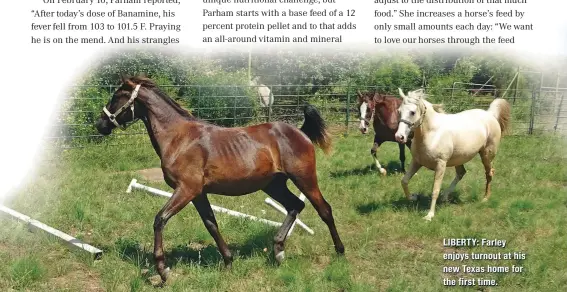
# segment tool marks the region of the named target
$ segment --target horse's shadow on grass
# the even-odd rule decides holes
[[[330,177],[335,178],[342,178],[352,176],[356,176],[372,174],[379,174],[378,170],[375,164],[371,164],[364,167],[361,167],[345,170],[330,172]],[[401,169],[401,164],[395,161],[391,161],[384,167],[388,174],[403,173]]]
[[[224,267],[224,262],[216,244],[201,245],[192,243],[194,244],[178,245],[168,250],[164,250],[166,259],[166,266],[172,269],[179,265],[197,265],[203,267],[217,268],[219,264]],[[121,238],[109,249],[115,249],[121,259],[137,267],[141,270],[148,270],[147,275],[143,275],[147,284],[152,284],[149,278],[156,274],[154,263],[153,246],[147,247],[134,240],[125,238]],[[275,265],[276,261],[271,248],[268,248],[267,254],[262,250],[266,247],[271,247],[273,244],[273,238],[276,231],[265,230],[250,237],[244,244],[240,245],[229,244],[229,249],[240,258],[249,258],[260,253],[266,255],[266,265]]]
[[[385,202],[378,202],[376,201],[356,206],[357,212],[362,215],[367,215],[372,213],[390,209],[396,212],[408,212],[429,210],[431,202],[431,195],[428,194],[427,196],[422,193],[418,193],[418,199],[415,201],[410,201],[404,197],[393,201]],[[456,205],[462,204],[459,192],[454,192],[449,194],[448,201],[444,201],[439,197],[437,201],[437,206],[442,206],[447,204]]]

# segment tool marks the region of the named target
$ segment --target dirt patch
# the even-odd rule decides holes
[[[146,180],[152,182],[162,182],[163,180],[163,173],[161,168],[148,168],[150,169],[145,169],[139,170],[136,172],[140,175]]]
[[[103,291],[107,291],[101,286],[101,281],[98,275],[93,272],[89,271],[86,267],[80,266],[76,269],[66,274],[52,279],[47,283],[46,287],[49,287],[49,290],[73,290],[78,288],[82,291],[96,292]]]

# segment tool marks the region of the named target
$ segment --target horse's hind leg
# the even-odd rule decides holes
[[[287,235],[297,216],[305,207],[305,203],[302,201],[289,190],[286,185],[287,178],[283,177],[277,177],[266,187],[262,190],[265,192],[271,197],[284,206],[288,213],[276,235],[274,238],[274,253],[276,260],[280,263],[283,261],[285,252],[284,246]]]
[[[318,186],[317,177],[314,168],[314,163],[312,166],[308,166],[301,170],[301,176],[291,177],[294,183],[303,194],[307,197],[318,213],[320,217],[326,224],[329,230],[337,253],[340,254],[344,254],[344,246],[337,231],[332,213],[332,208],[323,197]]]
[[[186,184],[179,184],[175,190],[172,196],[164,206],[157,214],[154,221],[154,256],[156,263],[157,270],[163,282],[167,281],[167,275],[168,271],[165,266],[165,257],[163,249],[163,230],[169,219],[175,215],[181,210],[202,191],[193,187],[193,188]]]
[[[226,268],[231,268],[233,258],[230,251],[228,246],[222,237],[219,231],[217,222],[213,211],[209,201],[206,193],[203,193],[192,201],[202,220],[205,226],[215,241],[220,252],[223,257]]]
[[[383,168],[379,162],[378,158],[377,157],[377,152],[381,144],[381,141],[376,140],[376,137],[373,146],[371,150],[371,154],[374,160],[375,164],[379,171],[382,175],[386,175],[387,173],[386,169]]]
[[[486,181],[485,195],[482,201],[483,202],[485,202],[489,200],[491,193],[491,184],[494,174],[494,169],[492,166],[492,161],[494,157],[494,152],[485,149],[485,150],[481,151],[480,153],[481,159],[485,169]]]

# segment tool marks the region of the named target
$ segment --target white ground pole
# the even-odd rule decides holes
[[[67,234],[55,229],[27,216],[7,207],[0,205],[0,213],[16,219],[27,224],[29,229],[41,230],[55,236],[72,247],[81,249],[93,255],[94,259],[96,260],[101,258],[103,251],[88,244],[84,243],[77,239]]]
[[[262,222],[273,226],[278,227],[282,225],[282,223],[272,221],[260,218],[250,215],[231,210],[217,206],[211,205],[212,209],[215,211],[225,213],[237,217],[247,218],[256,221]],[[167,197],[171,197],[172,195],[171,193],[167,192],[154,188],[143,185],[138,183],[136,179],[133,179],[125,192],[130,193],[133,188],[138,189],[144,190],[150,193],[161,196]]]
[[[300,220],[296,219],[293,224],[289,231],[287,236],[291,235],[291,231],[292,232],[295,225],[296,224],[297,224],[309,233],[309,234],[314,235],[314,231],[305,224]],[[287,215],[287,210],[276,202],[270,198],[265,198],[265,203],[273,207],[282,213]],[[299,198],[303,201],[304,201],[306,197],[302,194],[301,194]]]

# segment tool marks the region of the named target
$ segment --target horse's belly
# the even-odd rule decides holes
[[[473,153],[469,153],[461,155],[451,157],[451,159],[447,162],[446,166],[449,167],[451,167],[465,164],[466,163],[473,159],[477,152]]]
[[[242,195],[254,192],[262,189],[271,181],[279,169],[268,151],[258,151],[253,159],[240,159],[229,162],[209,164],[206,168],[205,175],[205,191],[211,193],[234,196]]]
[[[260,190],[264,188],[271,182],[275,175],[267,175],[259,177],[253,177],[234,179],[230,179],[220,180],[207,184],[204,189],[204,192],[214,194],[230,196],[239,196],[249,194]]]

